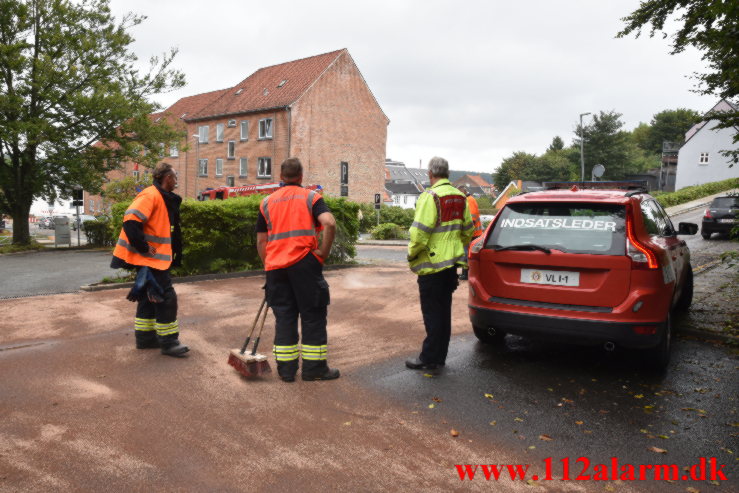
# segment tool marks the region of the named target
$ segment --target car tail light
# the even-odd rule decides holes
[[[711,214],[709,209],[706,209],[704,213],[704,218],[712,218]]]
[[[472,242],[469,249],[470,254],[478,254],[482,249],[484,245],[483,237],[482,236],[478,238],[472,241]]]
[[[643,326],[633,326],[632,329],[634,333],[641,335],[652,335],[656,334],[658,326],[656,325],[645,325]]]
[[[653,269],[657,269],[659,266],[655,252],[650,249],[645,245],[641,243],[637,240],[633,230],[633,222],[627,219],[627,240],[626,244],[627,248],[627,254],[631,259],[634,267],[639,268],[652,270]]]

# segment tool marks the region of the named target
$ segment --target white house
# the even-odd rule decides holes
[[[685,142],[679,151],[675,186],[676,190],[689,186],[739,177],[739,164],[729,168],[730,159],[722,155],[721,151],[738,149],[738,145],[733,142],[733,137],[739,130],[735,128],[721,129],[715,129],[718,121],[714,119],[709,119],[693,126],[685,135]],[[737,107],[728,101],[722,100],[707,113],[708,119],[712,113],[722,111],[737,111]]]

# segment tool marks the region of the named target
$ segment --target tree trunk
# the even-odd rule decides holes
[[[26,245],[30,243],[29,220],[29,216],[32,200],[27,200],[24,198],[16,203],[12,210],[13,226],[13,245]]]

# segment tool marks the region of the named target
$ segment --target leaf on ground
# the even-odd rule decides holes
[[[514,418],[514,421],[518,422],[522,422],[525,420],[521,419],[523,418],[518,417]]]
[[[431,409],[435,408],[435,404],[431,403],[433,404],[429,404],[428,407],[430,409]]]
[[[437,397],[433,397],[432,399],[433,401],[438,403],[442,402],[442,399],[441,399]]]
[[[648,447],[648,450],[653,452],[658,453],[666,454],[667,452],[667,450],[660,448],[659,448],[655,446],[650,446],[652,447]]]
[[[640,432],[644,434],[650,433],[647,431],[649,430],[644,429],[640,429]]]
[[[488,399],[492,399],[494,398],[493,394],[487,393],[486,394],[485,392],[484,397]]]
[[[459,436],[459,432],[457,430],[453,429],[450,430],[450,435],[455,438]]]
[[[700,493],[700,490],[697,489],[693,487],[687,487],[685,491],[688,493]]]
[[[604,490],[611,492],[615,491],[615,489],[614,487],[610,485],[606,485],[605,487],[604,485]]]
[[[599,410],[599,413],[602,414],[609,414],[609,411],[608,410],[604,410],[603,409]]]
[[[529,486],[533,486],[537,484],[537,482],[532,479],[528,479],[526,482]]]
[[[428,373],[424,373],[423,376],[429,378],[434,378],[434,375]]]
[[[493,420],[495,421],[491,421],[489,424],[492,426],[496,426],[497,425],[497,421]]]
[[[551,388],[547,388],[548,391],[550,392],[554,392],[554,389],[550,387]]]
[[[733,455],[735,453],[732,450],[727,448],[721,447],[721,450]]]
[[[575,421],[575,424],[580,425],[584,424],[584,421]]]
[[[670,437],[666,435],[658,435],[659,438],[664,439],[669,439]]]
[[[352,422],[350,421],[346,422],[344,422],[343,425],[346,426],[351,426]]]
[[[539,439],[543,441],[553,441],[553,438],[548,435],[544,434],[543,434],[539,436]]]
[[[529,450],[532,450],[536,449],[536,446],[532,446],[534,445],[528,447]]]
[[[569,404],[573,404],[574,402],[573,400],[569,399],[562,397],[564,398],[561,398],[562,401]]]
[[[637,394],[633,396],[637,399],[641,399],[645,396],[642,394]]]

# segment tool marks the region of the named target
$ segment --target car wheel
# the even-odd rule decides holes
[[[710,239],[711,235],[711,233],[709,232],[705,232],[703,231],[702,230],[701,235],[704,240],[706,240]]]
[[[484,328],[476,326],[473,326],[473,330],[476,336],[480,342],[491,345],[495,345],[503,343],[506,334],[502,331],[491,328]]]
[[[672,317],[671,313],[668,313],[666,321],[664,323],[662,335],[657,346],[654,347],[645,351],[645,362],[650,369],[660,372],[664,372],[668,366],[670,358],[673,332],[672,321]]]
[[[693,292],[693,274],[692,267],[689,263],[687,267],[688,269],[685,282],[679,298],[676,304],[676,308],[681,311],[687,311],[692,304]]]

